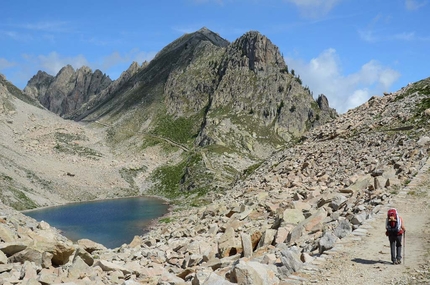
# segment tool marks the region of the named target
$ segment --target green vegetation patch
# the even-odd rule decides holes
[[[427,98],[423,98],[420,103],[419,103],[417,107],[418,107],[416,111],[417,115],[421,115],[422,112],[430,108],[430,97],[425,97]]]
[[[153,133],[158,136],[169,139],[177,143],[183,144],[187,144],[197,136],[201,126],[202,118],[201,113],[187,118],[185,117],[174,118],[174,117],[170,115],[163,115],[157,118],[156,127],[154,128]]]
[[[32,209],[38,207],[39,205],[29,198],[26,193],[32,192],[31,190],[24,187],[23,186],[23,190],[19,189],[12,177],[9,176],[3,173],[0,173],[0,200],[5,204],[10,206],[19,211],[28,209]]]
[[[13,180],[13,178],[3,173],[0,173],[0,179],[7,182],[12,182]]]
[[[101,153],[93,149],[79,145],[77,141],[86,141],[89,139],[83,135],[78,134],[59,132],[54,133],[54,137],[56,141],[56,145],[53,147],[56,151],[68,154],[77,155],[84,157],[87,157],[93,159],[97,159],[103,155]]]
[[[242,178],[246,178],[247,177],[253,173],[254,173],[257,168],[260,167],[263,162],[259,162],[259,163],[254,164],[250,166],[242,172]]]
[[[36,183],[47,189],[52,189],[52,182],[48,180],[41,178],[33,172],[28,170],[25,170],[26,174],[26,176],[32,183]]]
[[[424,79],[413,84],[409,87],[407,89],[404,93],[396,97],[395,101],[399,101],[415,93],[419,93],[423,95],[430,95],[430,80],[428,79]]]
[[[160,224],[161,223],[165,223],[166,224],[170,223],[174,221],[174,219],[170,217],[165,217],[167,218],[163,218],[159,219]]]
[[[154,171],[151,176],[151,180],[154,182],[154,186],[148,191],[151,194],[162,196],[172,199],[178,199],[182,197],[190,197],[190,195],[197,197],[201,197],[205,195],[209,186],[213,181],[213,177],[211,173],[207,171],[200,153],[193,153],[176,164],[168,164],[161,166]],[[187,204],[192,204],[189,200]]]
[[[158,145],[161,143],[163,143],[163,140],[160,139],[155,137],[147,136],[149,137],[146,137],[142,140],[141,149],[142,150]]]
[[[70,143],[74,141],[86,141],[89,139],[84,136],[79,134],[67,133],[59,132],[55,132],[54,136],[57,142],[68,143]]]
[[[54,148],[56,151],[68,154],[76,155],[93,159],[98,160],[103,155],[95,150],[94,150],[90,148],[81,146],[77,144],[63,144],[57,143],[55,147]]]
[[[175,165],[164,165],[160,167],[155,170],[152,175],[152,180],[157,182],[155,186],[150,190],[150,194],[161,195],[171,199],[177,198],[180,194],[180,184],[185,172],[187,161],[183,159],[183,161]]]
[[[14,194],[14,195],[17,200],[18,201],[11,202],[10,205],[15,209],[19,211],[24,210],[37,208],[38,204],[36,203],[27,196],[24,191],[19,190],[15,188],[12,187],[8,189]]]

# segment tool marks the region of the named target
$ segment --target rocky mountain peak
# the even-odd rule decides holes
[[[72,66],[68,64],[69,65],[67,65],[60,69],[61,70],[57,73],[57,77],[64,76],[64,77],[75,72],[75,70]]]
[[[278,70],[286,68],[285,62],[277,46],[276,46],[265,36],[256,31],[249,31],[234,42],[232,44],[229,48],[230,51],[228,53],[232,54],[236,53],[238,57],[238,64],[247,65],[250,70],[257,72],[267,70],[267,68],[274,67]]]
[[[87,66],[83,66],[81,67],[76,70],[77,72],[88,73],[92,72],[91,68]]]
[[[54,80],[54,76],[48,74],[44,71],[39,70],[36,75],[35,75],[28,81],[27,86],[23,89],[24,93],[33,98],[37,99],[43,94],[45,94],[48,87],[52,82]]]
[[[132,62],[132,63],[126,71],[127,73],[131,74],[135,74],[138,70],[140,68],[139,64],[135,61]]]
[[[112,81],[107,75],[98,70],[93,73],[90,67],[83,66],[76,70],[70,65],[66,65],[59,71],[55,77],[48,74],[46,72],[40,71],[30,80],[24,89],[24,93],[38,99],[42,105],[51,111],[62,116],[66,115],[81,107],[83,103],[87,102],[90,96],[98,93],[102,90],[109,86]]]
[[[209,42],[214,45],[218,47],[224,47],[229,46],[230,42],[221,37],[217,34],[204,27],[196,32],[185,34],[168,45],[164,48],[156,55],[155,59],[162,57],[169,53],[176,52],[183,50],[192,50],[202,42]]]

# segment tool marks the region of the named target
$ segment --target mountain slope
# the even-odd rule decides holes
[[[11,103],[10,103],[13,98],[17,98],[27,103],[40,108],[42,107],[37,99],[23,92],[6,79],[1,73],[0,75],[0,92],[1,106],[0,113],[6,111],[11,111],[14,109]]]

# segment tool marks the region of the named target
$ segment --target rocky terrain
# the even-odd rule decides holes
[[[394,93],[372,98],[366,103],[328,123],[306,132],[295,146],[285,146],[262,163],[248,169],[231,188],[208,193],[200,198],[186,196],[174,206],[172,212],[158,221],[149,232],[116,249],[107,249],[101,245],[85,239],[72,243],[45,222],[36,221],[2,203],[0,213],[0,280],[5,284],[304,284],[345,284],[353,281],[365,284],[428,284],[430,248],[428,226],[429,210],[429,162],[430,78],[410,85]],[[66,190],[72,188],[70,200],[112,197],[124,186],[124,178],[117,176],[119,167],[129,170],[145,165],[153,169],[159,165],[162,151],[157,146],[140,158],[131,152],[113,151],[103,142],[105,128],[63,120],[38,108],[11,97],[6,89],[0,89],[2,147],[2,200],[15,199],[16,195],[4,195],[16,191],[30,179],[51,185],[52,192],[27,197],[41,205],[64,203]],[[386,209],[396,206],[404,216],[408,240],[404,265],[391,265],[383,226]],[[36,164],[51,175],[49,181],[38,179],[37,171],[25,178],[17,173],[31,168],[30,164]],[[95,151],[81,155],[57,149],[72,146]],[[169,154],[169,160],[179,156],[182,149]],[[144,177],[134,177],[128,184],[144,181]],[[72,136],[62,143],[54,133],[62,133],[61,138]],[[239,160],[232,154],[229,159]],[[41,200],[35,197],[48,197]]]

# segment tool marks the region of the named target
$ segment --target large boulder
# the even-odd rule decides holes
[[[263,264],[255,261],[248,261],[245,259],[241,259],[237,265],[233,269],[232,278],[234,283],[241,285],[275,285],[279,284],[280,280],[276,275],[276,267],[268,265]]]

